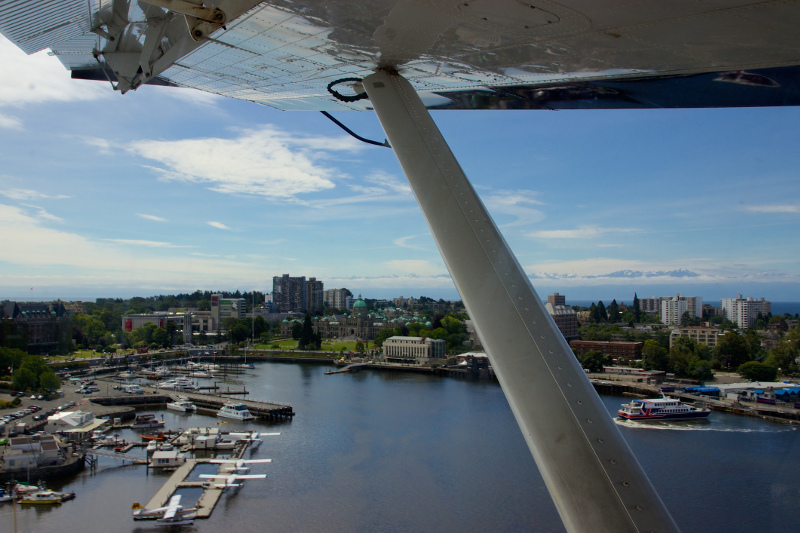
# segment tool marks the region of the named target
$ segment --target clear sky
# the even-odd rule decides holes
[[[122,96],[105,83],[72,80],[56,58],[43,53],[27,56],[0,36],[0,147],[0,299],[86,299],[208,290],[271,290],[274,275],[314,276],[330,288],[346,287],[367,297],[418,296],[457,298],[453,285],[392,151],[354,141],[318,112],[285,112],[194,91],[146,86]],[[440,111],[432,114],[541,296],[557,291],[573,300],[614,298],[629,302],[635,290],[640,297],[681,293],[711,300],[743,294],[778,301],[800,301],[800,179],[800,108],[610,111]],[[380,125],[372,112],[340,112],[335,116],[365,137],[384,140]]]

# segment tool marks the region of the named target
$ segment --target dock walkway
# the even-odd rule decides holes
[[[145,508],[152,509],[166,506],[170,499],[179,488],[203,488],[203,493],[197,503],[197,510],[194,516],[198,519],[206,519],[210,517],[224,490],[215,486],[214,482],[192,481],[185,481],[197,464],[211,462],[208,460],[187,458],[184,464],[177,468],[162,486],[148,502]],[[237,446],[230,458],[241,459],[248,445]],[[225,463],[219,465],[217,473],[223,475],[228,475],[225,469]]]

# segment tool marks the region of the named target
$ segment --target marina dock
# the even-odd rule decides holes
[[[107,396],[95,397],[91,398],[91,403],[105,406],[137,406],[142,405],[165,404],[172,401],[170,395],[176,391],[142,385],[145,394],[129,394],[118,391],[109,392]],[[235,402],[245,404],[252,415],[257,418],[271,420],[281,420],[293,417],[295,413],[291,405],[273,402],[237,398]],[[217,388],[214,393],[180,391],[181,395],[186,397],[200,409],[217,411],[231,400],[225,395],[242,395],[247,394],[247,390],[221,390]]]
[[[198,519],[206,519],[210,517],[224,490],[216,487],[214,481],[185,481],[197,464],[211,462],[205,459],[191,459],[187,458],[184,464],[177,468],[162,486],[147,503],[146,508],[152,509],[166,506],[172,496],[181,488],[203,488],[203,493],[197,502],[197,510],[194,516]],[[246,443],[237,447],[231,455],[231,459],[240,459],[249,445]],[[220,464],[217,473],[221,475],[228,475],[225,469],[225,464]]]

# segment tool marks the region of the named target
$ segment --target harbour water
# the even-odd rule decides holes
[[[268,437],[250,458],[272,458],[273,463],[252,465],[251,473],[267,473],[267,480],[251,480],[236,493],[225,493],[210,519],[174,530],[208,532],[268,530],[278,532],[538,531],[557,532],[564,530],[498,384],[466,381],[415,374],[364,371],[353,374],[323,375],[327,367],[310,364],[260,363],[255,369],[228,382],[234,387],[245,383],[253,398],[292,404],[297,415],[293,420],[276,424],[228,422],[209,416],[162,411],[169,429],[216,425],[226,430],[281,431],[280,437]],[[659,426],[620,424],[622,431],[683,532],[733,531],[783,532],[800,530],[800,433],[795,426],[713,412],[709,421]],[[148,473],[144,466],[121,466],[118,460],[102,457],[97,471],[85,471],[64,484],[50,483],[53,488],[77,492],[76,499],[55,507],[15,509],[18,532],[59,532],[158,531],[159,525],[131,521],[130,509],[133,502],[146,503],[165,480],[165,475]],[[0,503],[0,523],[5,531],[12,531],[12,505]],[[625,398],[603,397],[611,415]],[[196,488],[182,492],[186,506],[192,504],[200,492]],[[136,439],[133,430],[122,430],[119,438]]]

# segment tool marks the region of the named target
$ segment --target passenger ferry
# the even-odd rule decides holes
[[[655,399],[637,399],[628,404],[622,404],[622,409],[617,412],[620,419],[641,421],[664,420],[689,419],[706,418],[710,413],[709,408],[700,408],[682,404],[680,400],[671,398],[664,397]]]
[[[217,413],[217,417],[228,418],[238,420],[251,420],[255,418],[249,411],[246,405],[242,403],[226,403]]]

